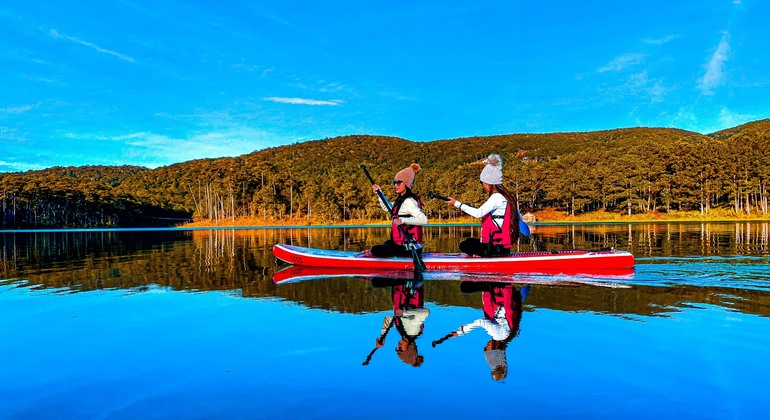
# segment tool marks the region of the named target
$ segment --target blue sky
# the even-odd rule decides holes
[[[268,147],[351,134],[389,135],[419,141],[497,134],[589,131],[637,126],[681,128],[705,134],[770,116],[770,31],[765,18],[770,15],[770,2],[759,0],[644,1],[389,1],[166,1],[130,0],[57,1],[5,0],[0,9],[0,173],[69,165],[139,165],[151,168],[201,158],[240,155]]]

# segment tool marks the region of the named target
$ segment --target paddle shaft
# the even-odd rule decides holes
[[[432,347],[434,347],[434,348],[438,345],[451,338],[455,336],[455,332],[452,332],[439,339],[432,342]]]
[[[445,201],[448,201],[449,199],[449,198],[439,194],[431,192],[428,193],[429,198],[438,199]]]
[[[522,216],[518,209],[517,209],[519,232],[525,236],[530,237],[530,230],[528,225],[522,220],[521,221]],[[439,194],[431,192],[428,193],[429,198],[435,199],[439,199],[445,201],[449,201],[449,198]]]
[[[386,328],[385,332],[381,334],[381,335],[377,340],[378,342],[386,337],[388,333],[394,324],[395,320],[395,315],[391,320],[389,324]],[[364,366],[368,365],[370,362],[374,354],[380,347],[381,346],[375,346],[375,348],[367,355],[366,360],[361,364]]]

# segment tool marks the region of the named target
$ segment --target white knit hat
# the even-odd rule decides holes
[[[486,165],[482,171],[480,178],[481,181],[487,184],[494,185],[501,185],[503,180],[502,169],[502,159],[500,155],[496,154],[490,154],[486,160]]]

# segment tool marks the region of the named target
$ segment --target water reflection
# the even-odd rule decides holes
[[[764,255],[768,253],[769,222],[711,222],[709,223],[677,223],[628,225],[625,237],[630,251],[637,257],[646,256],[729,255]]]
[[[461,282],[460,289],[465,293],[475,293],[480,292],[482,305],[482,317],[463,325],[440,339],[432,342],[433,348],[450,338],[463,336],[476,329],[482,329],[489,335],[490,339],[483,348],[484,357],[491,370],[492,379],[498,381],[507,378],[508,368],[506,351],[510,342],[518,336],[522,313],[522,304],[529,292],[531,286],[527,285],[517,289],[511,284],[504,284],[489,282]]]
[[[154,285],[186,291],[234,290],[245,297],[274,297],[297,302],[312,308],[321,308],[350,313],[360,313],[384,310],[392,305],[392,297],[387,290],[374,288],[360,278],[335,278],[276,286],[272,280],[274,275],[284,269],[271,254],[272,245],[279,242],[320,248],[358,250],[383,242],[388,234],[388,228],[351,228],[214,229],[210,230],[35,232],[0,232],[0,282],[20,282],[38,289],[70,290],[77,292],[105,289],[139,289]],[[584,286],[591,284],[585,277],[540,277],[548,286],[529,303],[561,310],[585,310],[614,314],[666,314],[695,303],[716,304],[733,310],[770,316],[770,273],[766,269],[768,261],[768,222],[739,223],[605,224],[601,225],[537,226],[536,241],[517,243],[518,250],[579,248],[592,249],[609,246],[631,251],[638,259],[630,281],[623,278],[614,281],[633,288],[608,290],[604,287],[573,287],[566,284],[579,279]],[[474,234],[475,227],[434,227],[426,228],[426,240],[432,251],[454,251],[461,240]],[[425,299],[442,304],[472,306],[474,302],[454,291],[458,278],[432,278]]]
[[[425,359],[419,353],[416,339],[423,334],[425,321],[430,313],[429,309],[424,307],[424,282],[420,273],[414,273],[414,278],[409,280],[397,278],[376,277],[371,280],[372,286],[378,288],[390,288],[393,302],[393,314],[385,317],[382,324],[380,335],[375,341],[375,347],[369,354],[363,363],[364,367],[369,364],[376,350],[383,347],[391,330],[396,330],[400,338],[395,348],[396,354],[401,361],[413,367],[420,367]]]

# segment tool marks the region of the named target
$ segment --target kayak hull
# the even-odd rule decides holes
[[[468,256],[462,253],[423,253],[422,258],[427,270],[436,271],[454,271],[500,273],[524,273],[541,272],[546,273],[563,272],[574,273],[583,270],[599,270],[632,269],[635,262],[633,255],[627,251],[611,250],[603,251],[574,251],[528,252],[514,253],[510,256],[485,258]],[[397,270],[413,270],[414,266],[411,257],[380,258],[369,256],[361,252],[317,249],[277,243],[273,248],[274,257],[297,266],[358,269]]]

